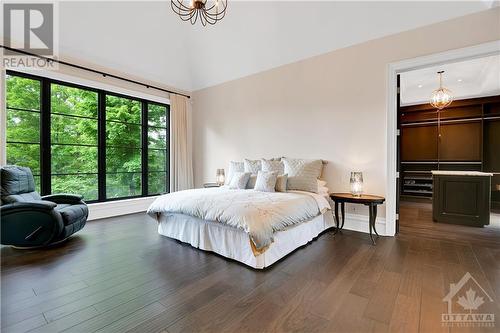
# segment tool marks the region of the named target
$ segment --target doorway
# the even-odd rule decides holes
[[[398,158],[398,143],[399,139],[398,118],[397,113],[399,103],[397,99],[397,85],[398,75],[415,70],[448,63],[452,63],[466,60],[500,54],[500,41],[497,41],[445,52],[389,64],[388,69],[388,93],[387,97],[388,103],[387,130],[387,176],[386,195],[387,199],[386,204],[386,232],[389,236],[395,234],[398,229],[399,223],[398,214],[400,209],[399,204],[399,192],[401,185],[401,178],[398,168],[400,164]],[[427,214],[423,212],[421,214]]]
[[[497,153],[500,149],[500,81],[497,74],[493,79],[491,74],[500,72],[500,52],[480,56],[456,58],[451,60],[400,71],[396,78],[397,89],[396,94],[397,135],[396,168],[398,177],[396,183],[396,213],[399,218],[396,224],[396,231],[416,235],[466,240],[482,236],[487,241],[497,242],[500,237],[500,215],[494,212],[500,212],[500,158]],[[474,228],[434,222],[432,205],[433,193],[433,179],[432,172],[436,170],[491,173],[491,200],[492,212],[489,225],[484,228]],[[453,97],[453,102],[441,110],[432,105],[429,100],[431,93],[439,87],[438,75],[444,75],[444,85]]]

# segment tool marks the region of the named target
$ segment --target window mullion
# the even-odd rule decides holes
[[[106,201],[106,116],[105,112],[106,108],[106,97],[104,91],[99,91],[98,94],[98,201]]]
[[[141,130],[142,130],[141,134],[142,140],[142,153],[141,157],[142,173],[142,195],[147,197],[148,193],[148,104],[146,101],[142,101],[141,120],[142,125]]]
[[[50,79],[41,79],[41,91],[40,128],[41,132],[40,145],[41,146],[40,155],[41,191],[42,195],[46,195],[51,194],[51,128],[50,116],[51,106],[51,94]]]
[[[170,132],[171,128],[170,119],[170,105],[166,106],[166,123],[167,127],[166,134],[166,164],[165,169],[167,174],[166,175],[166,193],[170,193],[170,153],[171,149],[170,140]]]

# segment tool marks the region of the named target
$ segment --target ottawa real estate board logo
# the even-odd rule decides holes
[[[2,68],[56,69],[57,63],[53,61],[57,59],[57,45],[58,27],[56,23],[57,6],[57,2],[36,2],[32,3],[16,2],[8,2],[2,1],[3,19],[3,37]]]
[[[443,302],[447,302],[447,313],[442,313],[442,325],[449,327],[495,327],[495,317],[493,311],[495,304],[492,298],[471,274],[467,272],[458,283],[451,283],[449,293],[443,298]]]

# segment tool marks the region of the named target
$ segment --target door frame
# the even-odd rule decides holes
[[[397,87],[397,75],[405,72],[426,67],[438,65],[446,63],[455,62],[498,54],[500,54],[500,40],[490,42],[481,44],[452,50],[425,56],[395,62],[388,64],[387,71],[387,124],[386,143],[387,141],[386,182],[386,235],[395,235],[396,229],[396,201],[397,197],[396,182],[399,175],[397,175]]]

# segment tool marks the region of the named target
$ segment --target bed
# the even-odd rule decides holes
[[[221,187],[181,191],[163,195],[157,198],[148,209],[148,214],[157,220],[159,234],[187,243],[194,247],[219,254],[257,269],[268,267],[291,252],[311,241],[324,231],[334,226],[334,223],[327,198],[319,194],[299,191],[279,192],[262,192],[250,189],[236,190]]]

